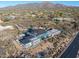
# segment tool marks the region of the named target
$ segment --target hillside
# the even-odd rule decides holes
[[[23,4],[19,4],[15,6],[11,6],[2,8],[0,9],[22,9],[27,8],[25,9],[32,8],[59,8],[68,7],[62,4],[56,4],[49,2],[42,2],[40,3],[33,3]]]

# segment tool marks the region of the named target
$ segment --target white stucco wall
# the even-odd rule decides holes
[[[8,29],[14,29],[14,27],[12,26],[1,26],[0,24],[0,31],[2,31]]]
[[[30,42],[26,44],[25,43],[24,47],[28,48],[32,46],[32,43]]]

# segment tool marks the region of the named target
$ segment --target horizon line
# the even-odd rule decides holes
[[[15,6],[21,4],[26,4],[37,3],[41,3],[46,1],[0,1],[0,8],[3,8],[11,6]],[[79,1],[48,1],[48,2],[56,4],[62,4],[68,6],[70,6],[79,7]],[[15,2],[14,3],[14,4],[11,3]],[[2,4],[1,5],[1,3],[2,3]],[[8,3],[8,4],[7,5],[7,3]],[[70,4],[69,5],[69,3],[70,3]]]

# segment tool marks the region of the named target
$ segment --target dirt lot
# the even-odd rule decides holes
[[[47,41],[42,41],[44,42],[41,42],[38,46],[34,48],[30,48],[28,51],[33,55],[39,52],[44,50],[48,47],[51,46],[51,43]]]

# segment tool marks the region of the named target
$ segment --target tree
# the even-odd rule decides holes
[[[75,22],[73,22],[71,23],[75,25],[72,27],[72,28],[77,30],[78,26],[79,25]]]
[[[60,11],[59,16],[62,17],[63,15],[62,11],[61,13]]]
[[[54,20],[56,24],[58,24],[60,20],[56,19]]]

